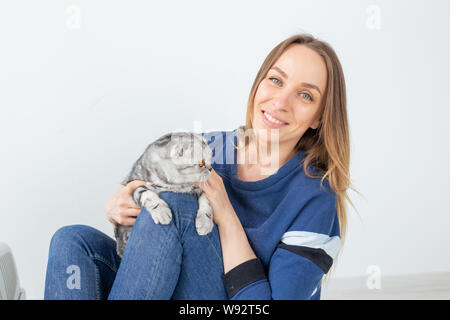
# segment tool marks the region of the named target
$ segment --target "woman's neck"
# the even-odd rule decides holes
[[[242,153],[238,153],[238,163],[245,172],[252,172],[254,176],[259,173],[260,176],[269,176],[273,174],[296,154],[294,147],[295,145],[278,144],[278,143],[257,142],[258,139],[252,139],[245,148],[238,148],[238,151],[245,151]]]

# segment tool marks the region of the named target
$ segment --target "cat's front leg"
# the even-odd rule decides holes
[[[149,190],[145,187],[138,187],[133,193],[133,198],[138,206],[143,207],[149,212],[155,224],[161,224],[165,225],[170,223],[172,219],[172,213],[170,208],[166,202],[158,196],[156,192]]]
[[[213,219],[213,211],[210,205],[205,193],[202,193],[198,199],[198,210],[195,222],[197,233],[200,235],[205,235],[211,232],[213,228],[214,224]]]

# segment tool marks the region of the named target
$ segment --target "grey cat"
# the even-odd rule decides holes
[[[145,207],[156,224],[170,224],[172,217],[172,213],[167,203],[158,196],[159,192],[166,191],[195,194],[198,198],[198,209],[195,222],[197,233],[204,236],[213,230],[213,212],[206,195],[193,182],[204,182],[208,180],[211,171],[212,151],[201,134],[185,132],[177,132],[164,135],[149,145],[139,159],[135,162],[131,171],[120,184],[125,185],[134,180],[143,180],[147,182],[144,186],[136,188],[131,195],[138,208]],[[114,232],[117,243],[116,251],[121,258],[133,226],[114,224]]]

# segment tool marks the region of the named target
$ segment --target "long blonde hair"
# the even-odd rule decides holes
[[[259,70],[255,79],[249,95],[246,117],[246,130],[252,128],[253,104],[256,92],[260,83],[265,77],[268,71],[290,44],[297,44],[305,46],[313,50],[322,57],[326,65],[328,75],[325,94],[320,106],[321,120],[319,127],[315,129],[308,129],[297,143],[294,151],[302,150],[305,155],[303,170],[308,177],[315,178],[321,178],[321,185],[327,177],[330,186],[336,194],[337,199],[336,208],[340,227],[341,247],[340,254],[344,244],[347,228],[347,217],[346,200],[355,208],[347,193],[348,187],[357,192],[351,185],[349,172],[350,158],[350,145],[346,101],[346,87],[342,67],[334,50],[326,42],[319,40],[308,34],[296,34],[279,43],[267,56]],[[307,170],[308,166],[319,169],[319,175],[313,175]],[[249,140],[245,139],[244,147],[248,146]],[[337,257],[333,264],[333,268],[337,261]]]

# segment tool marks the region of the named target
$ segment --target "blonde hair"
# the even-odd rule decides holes
[[[341,253],[345,239],[347,228],[347,217],[346,200],[355,208],[347,193],[348,188],[358,192],[351,184],[349,171],[350,159],[350,146],[346,104],[346,89],[343,71],[336,53],[326,42],[319,40],[308,34],[296,34],[279,43],[267,56],[257,74],[250,92],[247,107],[245,131],[252,128],[253,104],[256,92],[260,83],[265,77],[268,71],[289,45],[295,44],[302,45],[313,50],[323,58],[328,73],[326,90],[319,111],[321,118],[319,127],[315,129],[309,128],[297,143],[294,151],[302,150],[305,155],[303,170],[308,177],[315,178],[321,178],[321,185],[326,178],[336,195],[337,199],[336,207],[340,230],[341,246],[338,255]],[[319,170],[319,175],[314,175],[307,171],[308,166]],[[244,146],[248,147],[250,136],[249,140],[245,139]],[[337,256],[332,266],[337,264]],[[330,273],[329,271],[324,278],[325,279]]]

